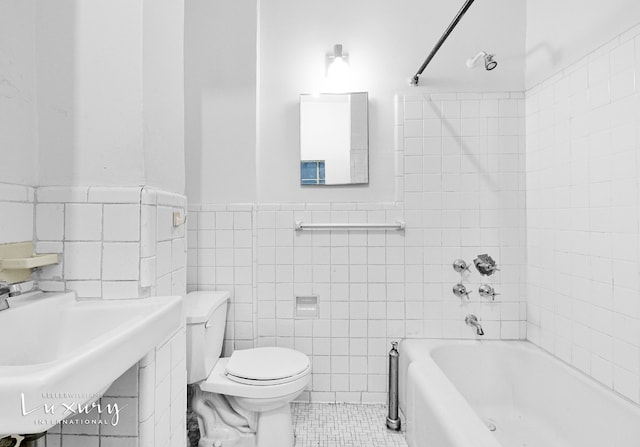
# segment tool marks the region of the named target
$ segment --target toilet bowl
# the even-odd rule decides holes
[[[192,408],[198,419],[202,440],[200,444],[243,447],[293,447],[294,441],[290,404],[309,384],[311,370],[309,358],[305,354],[288,348],[264,347],[236,351],[228,358],[221,358],[221,351],[229,292],[192,292],[184,299],[187,316],[187,364],[188,383],[197,387],[192,402]]]

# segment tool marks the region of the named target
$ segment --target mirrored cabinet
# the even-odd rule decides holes
[[[331,185],[364,184],[368,183],[368,95],[365,91],[356,93],[338,93],[304,94],[300,95],[300,175],[301,185]]]

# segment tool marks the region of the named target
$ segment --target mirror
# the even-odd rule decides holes
[[[368,95],[365,91],[357,93],[344,93],[304,94],[300,95],[300,163],[301,185],[329,185],[362,184],[368,183]]]

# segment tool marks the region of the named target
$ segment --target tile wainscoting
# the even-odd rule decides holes
[[[173,226],[173,212],[186,212],[186,197],[145,187],[39,187],[35,194],[35,233],[36,247],[39,252],[61,253],[61,264],[42,268],[38,274],[41,289],[51,291],[74,290],[81,299],[138,299],[156,295],[184,295],[186,291],[186,225]],[[101,399],[101,403],[118,403],[123,410],[117,425],[62,425],[50,431],[47,437],[47,445],[57,447],[94,446],[123,447],[186,446],[185,416],[186,412],[186,343],[184,326],[141,360],[113,384]],[[34,227],[32,218],[30,228]]]
[[[481,317],[488,338],[525,339],[526,303],[523,286],[525,253],[524,148],[524,94],[522,93],[403,95],[396,100],[396,171],[398,199],[397,203],[351,203],[193,204],[189,205],[187,290],[231,290],[233,303],[228,316],[225,355],[235,349],[271,345],[291,347],[306,353],[313,361],[313,378],[309,389],[299,398],[303,401],[385,402],[387,385],[387,356],[391,341],[406,337],[474,338],[475,333],[464,324],[464,316],[471,312]],[[400,218],[407,223],[406,231],[354,230],[315,230],[293,231],[296,220],[310,223],[341,222],[393,223]],[[452,262],[459,257],[470,263],[480,253],[490,253],[500,265],[502,271],[483,279],[475,270],[462,277],[452,269]],[[318,295],[319,314],[317,319],[295,318],[295,296]],[[490,282],[500,294],[495,301],[478,296],[478,285]],[[473,293],[470,300],[461,300],[452,294],[452,286],[461,280]]]

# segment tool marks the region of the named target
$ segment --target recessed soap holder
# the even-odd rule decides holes
[[[58,254],[34,254],[33,242],[20,242],[16,243],[0,244],[0,280],[11,284],[26,281],[31,279],[32,269],[43,266],[57,264],[59,261]]]
[[[315,319],[319,318],[318,295],[312,295],[310,296],[295,296],[295,318],[300,319]]]

